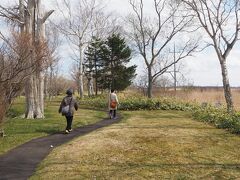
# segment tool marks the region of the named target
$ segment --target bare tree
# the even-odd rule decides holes
[[[1,125],[8,110],[11,105],[13,100],[17,96],[23,91],[26,81],[35,71],[37,67],[37,62],[40,60],[36,58],[35,61],[28,62],[30,56],[31,57],[33,53],[35,48],[31,42],[31,35],[16,32],[12,32],[10,38],[5,38],[1,32],[0,36],[4,41],[0,49],[0,92],[1,90],[0,99],[0,125]],[[42,46],[38,48],[43,48]]]
[[[152,87],[155,80],[161,75],[166,72],[168,68],[172,66],[176,63],[190,55],[196,50],[198,42],[197,39],[194,43],[189,37],[184,42],[184,38],[181,40],[178,51],[180,52],[176,58],[175,61],[167,59],[163,60],[162,58],[166,56],[169,52],[168,48],[172,43],[177,36],[185,30],[190,27],[192,21],[192,17],[188,13],[184,13],[181,8],[180,3],[172,1],[162,0],[153,0],[152,2],[154,5],[154,15],[152,12],[151,16],[147,16],[144,10],[144,5],[143,0],[129,0],[132,7],[134,14],[128,17],[129,22],[131,27],[129,35],[134,42],[139,54],[143,57],[146,66],[148,71],[148,97],[151,98],[152,96]],[[158,65],[165,65],[160,67],[156,67],[157,63]]]
[[[235,44],[239,39],[239,35],[240,25],[239,20],[240,4],[239,0],[217,0],[213,1],[199,0],[182,0],[187,6],[194,14],[199,24],[206,33],[211,40],[210,46],[214,48],[218,58],[221,68],[222,76],[224,91],[225,98],[227,106],[228,112],[232,112],[234,108],[233,103],[230,85],[228,76],[228,72],[226,62],[227,62],[227,58]]]
[[[53,10],[46,12],[44,10],[40,0],[36,1],[37,0],[29,0],[25,1],[23,0],[19,0],[19,4],[15,7],[7,8],[0,6],[0,9],[2,9],[2,13],[0,15],[6,18],[14,24],[18,26],[19,30],[22,34],[26,33],[31,35],[31,40],[34,47],[34,51],[28,59],[30,64],[33,61],[37,63],[38,67],[35,71],[35,74],[31,75],[25,85],[26,97],[26,118],[43,118],[44,116],[44,74],[44,70],[49,51],[48,51],[47,44],[44,39],[45,39],[45,22],[48,17],[53,13]],[[34,61],[37,59],[38,61]]]
[[[77,78],[79,82],[79,90],[80,96],[82,99],[84,94],[83,83],[83,53],[85,45],[88,43],[91,32],[90,34],[89,32],[94,13],[97,9],[98,5],[97,6],[96,0],[86,1],[88,0],[82,0],[75,4],[71,4],[69,0],[62,0],[61,5],[61,7],[58,3],[58,8],[62,14],[62,18],[60,23],[55,25],[58,27],[58,28],[65,36],[69,41],[74,53],[74,59],[77,63],[79,73]]]
[[[75,75],[78,75],[77,79],[79,86],[78,90],[81,98],[83,98],[84,92],[84,74],[83,69],[84,51],[85,47],[89,44],[93,36],[100,38],[106,37],[111,33],[116,31],[119,29],[117,23],[117,18],[114,18],[112,14],[104,11],[105,6],[102,2],[98,4],[97,0],[81,0],[76,3],[70,0],[63,0],[57,4],[58,8],[61,13],[62,17],[60,23],[55,23],[58,28],[68,40],[70,42],[70,46],[73,52],[72,58],[77,65],[78,69],[78,73],[75,73]],[[90,90],[93,89],[93,85],[92,81],[88,86],[88,91],[92,91]]]
[[[107,13],[104,8],[103,6],[102,8],[100,8],[96,11],[94,12],[90,27],[91,37],[94,37],[102,39],[106,39],[109,35],[110,34],[114,34],[121,33],[123,29],[122,28],[121,23],[119,17],[116,16],[112,13]]]

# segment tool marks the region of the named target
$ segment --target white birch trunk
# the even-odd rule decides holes
[[[226,104],[227,104],[227,108],[228,112],[233,112],[234,108],[233,107],[233,103],[231,89],[228,76],[228,72],[226,62],[226,60],[222,58],[220,62],[221,66],[222,75],[223,81],[224,92]]]
[[[44,76],[43,76],[41,64],[39,68],[37,68],[35,79],[35,114],[36,114],[35,118],[42,119],[40,118],[44,118],[44,80]],[[41,43],[42,39],[43,41],[45,36],[44,32],[45,28],[44,29],[44,24],[42,21],[42,11],[43,11],[40,0],[38,0],[36,6],[37,26],[36,31],[36,37],[37,43]]]
[[[93,78],[91,74],[90,77],[88,79],[88,95],[89,97],[94,95],[94,91],[93,82]]]
[[[39,72],[36,72],[34,78],[34,98],[35,110],[34,115],[35,113],[35,118],[39,118],[37,119],[43,118],[42,111],[41,113],[41,108],[39,96]]]
[[[26,107],[25,118],[29,119],[33,119],[34,117],[34,111],[35,107],[34,104],[34,100],[33,85],[32,87],[33,81],[33,76],[30,76],[26,82],[25,89],[26,105]]]
[[[25,117],[28,119],[33,119],[35,116],[35,112],[34,93],[34,78],[31,74],[26,82],[25,89],[26,102],[26,106]],[[26,17],[25,15],[25,29],[26,33],[28,33],[32,35],[32,43],[34,43],[35,35],[34,30],[35,32],[35,28],[34,22],[35,24],[34,9],[34,0],[28,0],[27,6],[29,13]],[[32,51],[31,57],[29,59],[29,63],[32,63],[34,56]],[[31,71],[31,70],[32,69],[28,70]]]
[[[82,100],[84,95],[84,91],[83,87],[84,85],[83,78],[83,52],[82,54],[83,48],[81,44],[79,46],[80,59],[79,60],[79,89],[80,97]]]
[[[47,71],[44,75],[44,99],[47,99],[49,97],[49,93],[48,88],[49,90],[49,82],[48,75]]]
[[[44,118],[44,81],[45,83],[44,78],[44,72],[40,72],[39,85],[39,97],[40,103],[39,101],[41,111],[42,113],[42,118]]]
[[[90,80],[89,85],[90,83],[89,87],[90,91],[90,96],[93,96],[94,94],[94,87],[93,76],[92,71],[90,75]]]
[[[24,24],[20,24],[20,30],[22,34],[24,31],[24,26],[25,18],[24,20],[25,16],[24,5],[24,0],[19,0],[19,13],[20,21]]]

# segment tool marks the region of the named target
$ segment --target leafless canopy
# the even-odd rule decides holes
[[[1,52],[0,77],[0,83],[4,83],[9,81],[16,82],[23,80],[21,79],[25,77],[26,77],[26,70],[33,66],[35,65],[32,62],[31,64],[26,60],[30,57],[34,50],[30,42],[30,37],[27,35],[23,35],[23,33],[20,37],[18,33],[11,33],[13,34],[13,38],[9,39],[5,37],[0,33],[2,39],[4,39],[4,42],[1,47]]]
[[[4,7],[0,5],[0,16],[3,17],[9,22],[11,21],[12,22],[16,22],[20,24],[24,24],[24,23],[21,19],[18,13],[19,8],[17,6],[13,7]]]
[[[192,15],[182,9],[181,2],[176,1],[162,0],[152,0],[154,11],[148,14],[145,12],[143,0],[130,0],[131,5],[134,13],[128,17],[131,29],[129,31],[130,38],[134,41],[139,53],[143,58],[146,65],[148,69],[149,83],[150,84],[156,80],[159,76],[166,72],[169,67],[188,56],[189,56],[195,51],[198,46],[198,41],[190,37],[184,36],[183,32],[185,32],[191,28],[193,17]],[[173,61],[164,61],[163,57],[166,57],[166,54],[169,54],[169,48],[173,47],[173,42],[179,42],[178,57]],[[160,60],[163,67],[156,68],[157,64],[160,64]],[[154,65],[155,67],[155,73],[152,72]],[[177,38],[181,38],[180,40]]]
[[[213,46],[219,55],[222,55],[224,59],[228,56],[234,45],[239,38],[240,22],[239,23],[240,1],[238,0],[190,0],[192,1],[186,0],[182,0],[190,7],[190,11],[193,11],[200,23],[207,33],[212,40],[211,46]]]

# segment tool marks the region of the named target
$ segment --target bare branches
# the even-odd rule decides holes
[[[208,34],[212,42],[211,44],[214,48],[218,57],[221,67],[223,83],[225,98],[227,105],[228,112],[233,112],[233,105],[230,84],[229,85],[228,72],[226,62],[227,58],[236,42],[238,41],[239,37],[240,24],[239,23],[239,13],[240,9],[239,0],[220,0],[216,1],[210,0],[209,1],[203,0],[182,0],[193,12],[196,16],[196,18],[200,24]]]
[[[42,19],[42,23],[44,23],[49,16],[55,11],[53,10],[49,10],[51,11],[46,12],[43,17]]]
[[[7,19],[5,20],[10,20],[16,22],[20,24],[24,24],[24,23],[19,16],[18,11],[17,13],[17,8],[15,7],[11,8],[7,8],[0,5],[0,16],[1,16],[5,18]]]
[[[152,72],[154,65],[163,60],[160,58],[166,53],[166,49],[176,40],[177,35],[187,30],[192,22],[193,16],[187,12],[182,10],[180,2],[170,2],[166,0],[152,0],[153,6],[153,12],[151,13],[151,17],[147,17],[144,11],[144,5],[142,0],[136,1],[130,0],[130,4],[132,7],[134,15],[129,17],[129,22],[131,29],[129,33],[130,37],[134,41],[138,51],[143,58],[148,70],[148,74],[149,86],[148,96],[151,97],[151,84],[157,77],[166,72],[169,67],[193,53],[196,49],[197,46],[195,46],[191,50],[189,42],[180,42],[187,47],[183,48],[183,52],[177,61],[169,64],[165,64],[165,68]]]
[[[191,1],[187,0],[183,0],[191,9],[195,14],[201,25],[205,30],[211,39],[212,40],[212,44],[216,51],[218,55],[222,56],[225,59],[229,54],[232,48],[238,39],[240,25],[239,27],[239,0],[221,0],[215,1],[195,0]]]
[[[36,47],[32,46],[31,41],[30,35],[24,34],[19,34],[14,32],[11,39],[5,39],[5,44],[1,50],[1,57],[2,57],[0,65],[1,73],[0,84],[3,83],[9,83],[7,82],[16,83],[26,78],[36,70],[36,68],[39,68],[40,61],[43,61],[47,55],[48,54],[42,52],[46,52],[47,46],[44,44],[40,44]],[[36,54],[35,58],[33,60],[33,54]],[[28,60],[31,59],[31,61]]]
[[[72,5],[69,0],[63,0],[63,2],[62,6],[58,5],[58,9],[60,10],[62,17],[62,23],[58,24],[54,23],[58,28],[74,45],[79,46],[80,40],[82,45],[83,44],[87,41],[86,37],[88,34],[89,29],[95,12],[98,5],[97,5],[95,0],[91,0],[90,2],[84,1],[79,1],[76,5]]]
[[[155,73],[153,76],[153,81],[155,81],[159,76],[163,74],[171,67],[175,64],[189,56],[192,56],[193,53],[196,52],[199,44],[199,41],[192,41],[190,38],[183,46],[178,48],[178,52],[176,54],[177,56],[174,60],[170,61],[169,60],[165,62],[164,66],[157,71]]]

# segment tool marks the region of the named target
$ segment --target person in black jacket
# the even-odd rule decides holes
[[[73,91],[72,89],[68,89],[66,92],[67,96],[63,98],[63,99],[60,105],[59,109],[59,113],[63,113],[61,114],[66,117],[67,124],[65,132],[67,134],[71,132],[72,130],[72,124],[74,113],[74,108],[77,112],[78,108],[78,104],[76,100],[73,96]],[[67,107],[67,111],[66,113],[66,109]]]

